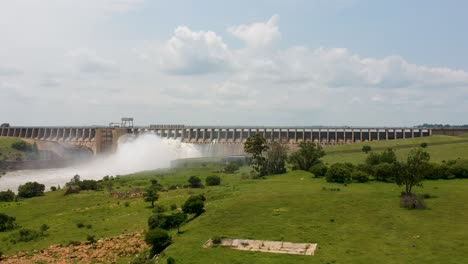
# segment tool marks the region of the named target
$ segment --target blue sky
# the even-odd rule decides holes
[[[37,1],[20,0],[0,2],[0,113],[1,121],[24,125],[63,125],[106,124],[123,116],[133,116],[139,124],[169,123],[229,125],[415,125],[423,123],[466,123],[468,91],[468,40],[466,33],[468,3],[464,1],[363,1],[357,0],[225,1],[59,0]]]

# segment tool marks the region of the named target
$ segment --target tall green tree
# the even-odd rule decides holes
[[[253,168],[259,175],[259,176],[263,176],[267,175],[267,168],[266,163],[267,161],[264,154],[268,149],[269,147],[265,138],[258,133],[253,136],[248,138],[247,139],[244,145],[244,151],[251,155],[251,164]]]
[[[274,141],[270,143],[269,148],[267,152],[266,168],[266,172],[268,175],[277,174],[281,174],[286,172],[287,149],[286,145],[276,141]]]
[[[146,202],[150,202],[151,204],[151,208],[154,208],[154,202],[158,200],[159,196],[159,192],[160,188],[158,185],[151,185],[150,187],[146,189],[145,193],[143,195],[145,203]]]
[[[421,148],[417,148],[410,151],[406,163],[401,163],[399,162],[395,163],[396,182],[398,186],[405,186],[405,191],[408,195],[412,193],[412,188],[415,186],[422,186],[422,182],[426,174],[427,174],[431,167],[430,162],[429,164],[430,157],[429,153],[425,151]]]
[[[311,142],[301,142],[299,145],[299,149],[295,152],[290,155],[289,161],[292,165],[294,170],[303,170],[308,171],[314,165],[320,162],[320,158],[326,155],[321,146]]]

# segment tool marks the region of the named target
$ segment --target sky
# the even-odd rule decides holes
[[[206,125],[389,126],[411,126],[425,123],[466,124],[468,111],[468,37],[466,33],[468,2],[460,0],[435,1],[427,0],[259,0],[255,1],[177,0],[168,1],[150,0],[0,0],[0,123],[8,122],[12,125],[106,125],[123,117],[134,117],[136,125],[165,124]]]

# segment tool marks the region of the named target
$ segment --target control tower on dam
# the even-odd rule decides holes
[[[300,126],[199,126],[173,125],[127,126],[115,125],[114,126],[56,127],[24,127],[8,126],[0,127],[0,137],[17,137],[36,142],[39,146],[43,145],[58,144],[65,146],[79,147],[87,149],[94,154],[101,153],[107,153],[115,151],[119,138],[126,134],[140,135],[146,133],[152,133],[162,138],[179,140],[185,143],[198,144],[208,144],[215,148],[240,149],[233,152],[241,152],[243,144],[247,138],[257,133],[263,136],[268,141],[277,141],[293,145],[303,142],[312,142],[322,145],[353,144],[351,143],[384,140],[390,140],[423,137],[427,137],[435,134],[444,135],[456,135],[468,132],[464,129],[441,129],[398,127],[322,127]]]

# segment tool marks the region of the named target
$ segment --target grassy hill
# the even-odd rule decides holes
[[[11,147],[13,143],[19,142],[23,141],[21,139],[14,137],[0,137],[0,159],[1,159],[5,157],[10,158],[19,155],[23,157],[24,153]]]
[[[468,256],[468,252],[462,250],[468,238],[465,226],[468,221],[468,180],[426,181],[423,188],[416,191],[438,196],[427,201],[429,209],[420,211],[401,209],[398,204],[399,188],[393,184],[373,182],[362,184],[341,185],[326,183],[324,179],[312,178],[308,172],[295,171],[261,180],[242,179],[243,172],[231,175],[221,175],[223,182],[222,186],[199,189],[179,189],[162,193],[159,203],[168,207],[172,204],[180,205],[191,194],[204,192],[207,198],[206,213],[182,227],[183,234],[174,234],[174,243],[166,249],[165,255],[174,257],[178,263],[374,263],[462,263]],[[146,223],[151,211],[141,198],[130,198],[122,200],[111,198],[108,191],[85,192],[75,195],[63,196],[63,190],[15,203],[0,203],[0,211],[16,217],[22,227],[36,229],[45,222],[51,227],[46,238],[37,241],[15,244],[2,243],[0,249],[5,253],[43,248],[50,244],[66,243],[71,240],[85,240],[87,235],[94,235],[98,238],[146,229]],[[315,256],[301,256],[239,251],[219,248],[205,249],[200,246],[207,240],[215,235],[236,238],[279,240],[295,242],[316,242],[319,246]],[[164,185],[185,184],[189,176],[196,175],[204,179],[208,175],[213,175],[214,168],[190,168],[140,173],[114,180],[115,191],[149,185],[149,179],[155,178]],[[93,225],[90,229],[76,227],[78,223]],[[323,191],[323,187],[340,188],[340,191]],[[0,239],[7,237],[8,233],[0,233]],[[122,263],[126,263],[127,259],[122,259]]]
[[[423,142],[428,144],[426,151],[430,153],[432,162],[442,162],[443,160],[447,160],[461,158],[468,158],[468,136],[457,137],[449,136],[431,136],[431,137],[408,139],[381,141],[368,142],[344,145],[332,146],[324,147],[327,154],[323,159],[325,162],[330,164],[340,162],[363,163],[367,155],[361,150],[363,145],[370,145],[373,151],[382,151],[390,147],[394,149],[399,159],[405,159],[410,150],[415,147],[419,147]]]

